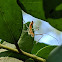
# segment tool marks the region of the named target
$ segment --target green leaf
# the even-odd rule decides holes
[[[62,19],[62,18],[58,19],[56,19],[48,18],[47,21],[55,28],[61,31],[62,31],[62,21],[61,23]]]
[[[61,4],[56,7],[56,11],[62,10],[62,4]]]
[[[9,43],[5,41],[2,43],[2,44],[8,47],[12,48],[16,48],[17,47],[13,44]]]
[[[31,51],[33,47],[33,43],[34,39],[30,36],[32,35],[28,35],[28,32],[25,32],[27,29],[26,25],[23,26],[23,31],[20,38],[18,42],[20,49],[21,49],[27,52],[31,53]],[[26,24],[29,25],[29,24],[30,23]]]
[[[47,58],[47,62],[62,62],[62,46],[60,46],[58,47],[53,50],[52,51],[49,55],[48,60]]]
[[[31,52],[32,54],[36,54],[37,52],[38,51],[42,48],[48,45],[44,44],[45,43],[35,43]]]
[[[62,0],[43,0],[43,5],[45,13],[46,18],[52,18],[57,19],[62,18],[62,11],[57,11],[55,10],[57,6],[61,4],[62,2]],[[61,8],[62,8],[62,7],[61,6]]]
[[[62,10],[59,10],[59,9],[62,9],[62,7],[61,7],[62,5],[61,4],[62,4],[62,0],[43,0],[44,10],[45,11],[45,16],[47,19],[45,21],[49,22],[50,25],[52,25],[53,27],[61,31],[62,31],[62,28],[61,25],[62,25],[61,19],[62,20]],[[60,7],[58,7],[59,5]],[[61,6],[60,5],[61,5]]]
[[[36,54],[37,56],[47,59],[49,54],[56,46],[47,46],[45,47],[40,49]]]
[[[11,43],[17,42],[21,34],[22,30],[22,15],[21,10],[16,1],[17,0],[3,0],[5,1],[1,0],[0,1],[0,39],[4,40]]]
[[[25,61],[26,62],[34,62],[34,60],[30,58]]]
[[[17,0],[19,5],[23,11],[27,12],[28,13],[35,17],[45,20],[45,16],[43,6],[43,0]]]
[[[1,57],[0,60],[0,62],[23,62],[23,61],[15,58],[9,57]]]

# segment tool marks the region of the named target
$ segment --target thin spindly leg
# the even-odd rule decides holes
[[[23,30],[23,32],[29,32],[27,30]]]
[[[37,40],[36,45],[40,39],[43,37],[43,34],[34,34],[37,35],[42,35],[42,37],[38,39],[38,41]]]
[[[39,26],[34,23],[37,28],[39,28]]]
[[[29,28],[27,24],[25,24],[27,28]],[[24,22],[25,22],[25,21],[24,20]]]

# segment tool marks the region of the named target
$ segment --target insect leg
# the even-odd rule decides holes
[[[39,40],[43,37],[43,34],[34,34],[37,35],[42,35],[42,37],[40,37],[36,43],[37,44]]]
[[[28,25],[25,23],[26,27],[29,28]],[[25,22],[25,21],[24,21]]]

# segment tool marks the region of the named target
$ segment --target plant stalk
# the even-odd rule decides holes
[[[42,62],[46,62],[46,60],[35,55],[25,52],[23,50],[19,50],[23,53],[22,54],[32,58],[38,60]],[[20,52],[16,49],[8,47],[4,45],[0,44],[0,47],[3,48],[13,51],[18,53]]]

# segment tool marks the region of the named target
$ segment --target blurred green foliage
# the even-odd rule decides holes
[[[17,42],[20,36],[22,31],[22,26],[23,28],[22,24],[23,26],[22,19],[22,15],[20,7],[18,6],[16,1],[14,0],[15,1],[11,0],[3,0],[5,1],[1,0],[0,1],[0,39],[4,40],[11,43]]]

